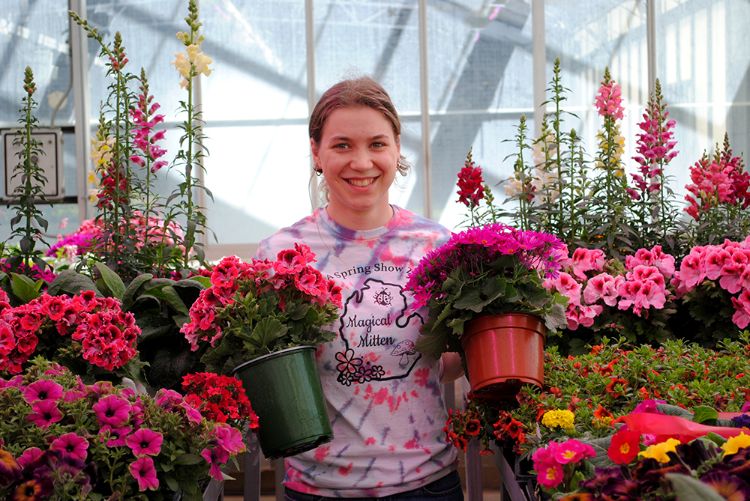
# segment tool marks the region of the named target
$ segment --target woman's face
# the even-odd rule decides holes
[[[322,169],[328,189],[328,214],[338,223],[351,229],[369,229],[384,225],[392,215],[388,200],[388,190],[394,180],[400,155],[400,138],[394,135],[392,124],[380,111],[364,106],[337,108],[328,117],[323,128],[320,143],[316,144],[311,138],[311,149],[316,166]]]

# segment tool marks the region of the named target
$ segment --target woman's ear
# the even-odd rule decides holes
[[[319,146],[312,137],[311,139],[310,137],[310,147],[312,155],[313,161],[313,165],[316,166],[316,170],[320,166],[319,159]]]

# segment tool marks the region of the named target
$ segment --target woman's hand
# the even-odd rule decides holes
[[[460,355],[454,352],[448,352],[442,354],[440,361],[442,368],[441,383],[447,383],[453,381],[464,375],[464,371]]]

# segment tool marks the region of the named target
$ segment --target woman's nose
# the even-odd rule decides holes
[[[370,152],[362,149],[354,150],[351,160],[351,164],[352,168],[364,169],[369,168],[372,164],[372,160]]]

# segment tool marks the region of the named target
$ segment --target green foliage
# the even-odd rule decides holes
[[[33,133],[39,124],[34,115],[34,110],[38,104],[32,96],[36,90],[32,69],[26,66],[23,88],[27,94],[22,98],[23,107],[19,112],[21,116],[18,121],[21,126],[12,143],[20,148],[18,154],[19,162],[13,170],[12,179],[21,180],[12,195],[17,201],[13,207],[15,214],[10,221],[11,232],[10,239],[18,239],[18,248],[11,249],[11,255],[6,264],[8,269],[22,273],[28,273],[35,264],[41,270],[48,266],[42,258],[44,252],[36,247],[37,243],[47,244],[43,239],[43,231],[47,231],[48,223],[42,216],[42,212],[37,208],[37,203],[45,201],[44,189],[47,180],[37,158],[44,153],[39,142],[33,138]]]

